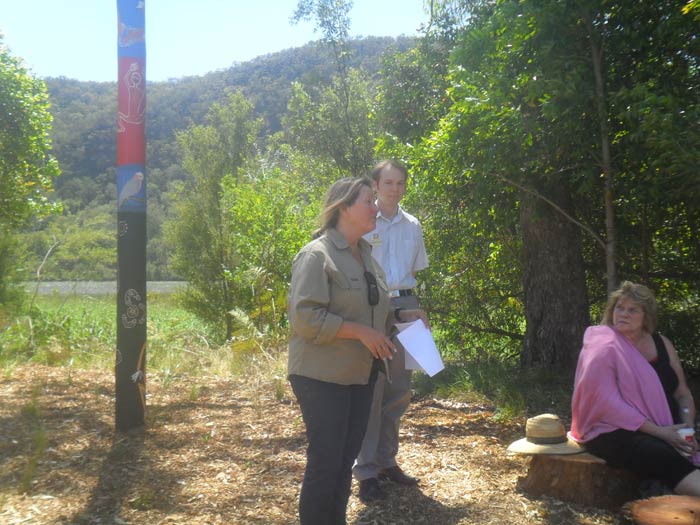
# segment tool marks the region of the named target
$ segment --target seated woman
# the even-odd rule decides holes
[[[584,334],[583,348],[578,359],[572,405],[572,425],[568,436],[585,445],[588,451],[602,458],[612,466],[627,468],[648,479],[661,480],[678,494],[700,496],[700,472],[690,459],[696,454],[696,440],[685,441],[677,429],[694,427],[695,407],[676,350],[667,338],[655,332],[657,317],[657,305],[652,292],[645,286],[625,281],[609,298],[602,325],[589,327]]]

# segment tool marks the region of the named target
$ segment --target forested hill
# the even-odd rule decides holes
[[[63,204],[63,214],[45,219],[20,235],[20,242],[26,249],[22,256],[22,279],[32,279],[44,256],[54,244],[51,256],[42,267],[42,278],[50,280],[72,280],[76,279],[113,280],[116,276],[116,248],[114,238],[116,214],[116,186],[115,182],[117,87],[116,82],[85,82],[61,77],[46,79],[53,118],[53,151],[63,173],[55,180],[53,197]],[[304,46],[267,55],[201,76],[186,77],[163,82],[149,82],[147,114],[148,279],[159,280],[178,279],[168,268],[168,250],[163,239],[162,227],[171,214],[175,187],[187,178],[175,134],[195,124],[201,124],[213,104],[224,101],[230,92],[238,90],[254,105],[255,116],[263,119],[258,142],[263,148],[268,138],[281,129],[281,120],[286,111],[294,82],[300,82],[310,89],[318,89],[329,84],[336,68],[330,47],[319,42],[311,42]],[[409,50],[415,45],[415,38],[368,37],[351,41],[348,66],[360,69],[366,80],[371,81],[382,65],[382,55],[388,52]]]
[[[201,76],[186,77],[165,82],[155,82],[148,85],[147,131],[148,147],[147,166],[149,173],[148,199],[159,201],[161,192],[166,190],[168,182],[183,176],[174,142],[175,131],[200,122],[213,103],[221,101],[230,89],[240,89],[255,106],[256,113],[264,119],[263,138],[277,131],[291,93],[292,82],[327,83],[335,68],[327,46],[313,42],[303,46],[267,55]],[[56,182],[57,198],[63,201],[69,211],[76,211],[88,205],[103,204],[116,200],[113,168],[116,156],[115,122],[116,108],[116,81],[104,83],[78,81],[65,78],[48,78],[46,82],[52,104],[54,152],[61,166],[62,174]],[[369,74],[375,73],[381,65],[381,55],[388,50],[404,51],[414,45],[414,38],[368,37],[352,41],[351,67],[360,67]]]

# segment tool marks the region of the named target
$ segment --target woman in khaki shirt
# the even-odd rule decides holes
[[[360,449],[368,419],[374,384],[382,359],[390,359],[396,350],[386,333],[394,321],[428,320],[422,310],[395,310],[391,308],[383,273],[371,256],[371,246],[361,237],[375,228],[377,210],[369,178],[345,178],[334,183],[327,193],[316,238],[304,247],[294,259],[288,305],[291,332],[288,363],[289,379],[302,411],[308,443],[306,468],[300,496],[299,512],[302,525],[340,525],[346,523],[346,508],[350,493],[353,463]]]

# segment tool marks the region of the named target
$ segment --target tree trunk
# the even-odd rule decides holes
[[[568,455],[549,455],[545,454],[533,456],[526,477],[519,479],[518,487],[529,495],[537,497],[548,496],[569,502],[609,509],[617,508],[629,501],[639,497],[640,478],[628,471],[608,466],[604,460],[587,453]]]
[[[523,242],[523,280],[525,315],[527,325],[521,356],[521,366],[552,366],[565,369],[574,367],[581,346],[583,332],[589,324],[589,308],[581,248],[581,236],[579,228],[551,205],[530,192],[521,192],[520,203],[520,218]],[[544,195],[571,216],[570,196],[564,184],[559,184]]]
[[[599,36],[590,17],[587,17],[592,65],[595,78],[595,96],[600,135],[602,168],[604,180],[604,199],[606,234],[606,266],[608,295],[618,287],[618,282],[616,263],[616,239],[613,186],[614,179],[610,146],[607,103],[605,89],[603,54],[603,49],[599,41]]]
[[[700,500],[696,497],[676,495],[665,495],[632,502],[625,505],[622,512],[623,522],[638,525],[659,525],[663,524],[684,525],[694,525],[698,523],[700,514]]]

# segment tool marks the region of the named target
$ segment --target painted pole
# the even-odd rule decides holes
[[[116,181],[117,191],[117,255],[118,259],[117,278],[117,341],[115,374],[116,398],[115,421],[117,431],[127,431],[145,426],[146,310],[146,214],[145,125],[146,105],[145,0],[117,0],[118,20],[118,93]]]

